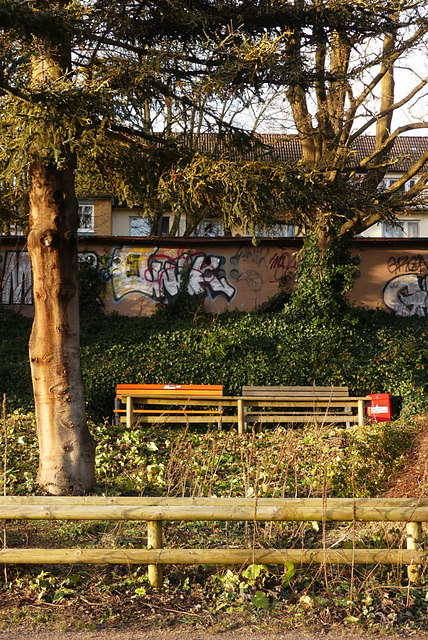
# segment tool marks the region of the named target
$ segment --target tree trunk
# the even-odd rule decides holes
[[[74,189],[74,166],[64,169],[45,165],[40,157],[31,164],[30,221],[30,232],[28,238],[28,247],[32,263],[35,316],[29,346],[39,445],[39,467],[37,481],[49,492],[56,495],[68,493],[81,494],[90,491],[94,484],[95,445],[86,425],[84,388],[80,365],[80,341],[79,330],[77,229],[78,225],[78,207]]]

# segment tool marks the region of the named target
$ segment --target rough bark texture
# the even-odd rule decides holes
[[[28,247],[32,263],[35,315],[29,346],[34,395],[35,399],[40,458],[37,481],[51,493],[57,495],[68,493],[81,494],[91,490],[94,483],[94,442],[87,428],[85,411],[84,388],[80,367],[77,244],[78,208],[74,190],[73,168],[60,170],[45,165],[40,158],[31,165],[30,224]]]

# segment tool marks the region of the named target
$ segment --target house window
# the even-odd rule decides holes
[[[282,238],[295,236],[295,229],[294,225],[282,224],[276,224],[271,227],[267,228],[263,228],[257,227],[256,232],[257,237]]]
[[[393,186],[393,184],[397,182],[398,180],[398,178],[392,178],[394,179],[388,178],[387,178],[383,180],[382,179],[381,186],[386,189]]]
[[[420,233],[419,232],[419,222],[417,221],[408,221],[406,227],[407,225],[407,237],[412,238],[419,237]]]
[[[379,186],[384,189],[388,189],[388,188],[393,186],[398,180],[398,178],[388,178],[382,180]],[[416,183],[416,179],[412,178],[406,182],[400,187],[400,191],[405,190],[403,191],[407,191],[411,189]]]
[[[295,226],[293,225],[279,224],[274,226],[273,233],[273,237],[294,237],[295,235]]]
[[[220,221],[210,220],[205,220],[198,225],[195,231],[195,235],[199,237],[219,237],[224,235],[223,225]]]
[[[135,216],[129,217],[130,223],[130,236],[139,237],[147,237],[151,235],[152,223],[151,219]],[[163,216],[161,222],[160,235],[165,236],[169,235],[169,226],[170,218],[167,216]]]
[[[397,220],[397,224],[383,223],[382,228],[382,236],[386,238],[412,238],[419,237],[419,221],[409,221]]]
[[[161,234],[162,236],[166,236],[169,235],[170,223],[170,219],[168,216],[164,216],[162,217],[161,226]]]
[[[134,217],[130,217],[130,236],[137,237],[150,236],[151,230],[151,221],[147,218],[138,217],[132,216]]]
[[[78,205],[79,223],[78,234],[87,234],[94,233],[94,204],[83,203]]]

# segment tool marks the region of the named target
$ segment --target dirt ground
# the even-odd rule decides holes
[[[370,634],[354,632],[349,629],[325,629],[310,631],[298,630],[272,633],[254,628],[213,632],[184,627],[170,631],[153,629],[149,630],[143,630],[133,626],[94,630],[76,631],[39,629],[17,628],[0,631],[0,637],[9,640],[24,640],[27,636],[29,640],[250,640],[367,640],[428,640],[428,635],[424,634],[406,635]]]
[[[412,496],[421,498],[428,496],[428,418],[424,416],[420,418],[423,425],[421,430],[416,438],[413,446],[407,455],[407,460],[405,465],[392,477],[389,490],[386,492],[385,497],[407,497]]]

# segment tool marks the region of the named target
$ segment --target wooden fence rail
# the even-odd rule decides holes
[[[3,548],[0,552],[0,564],[149,564],[149,582],[156,587],[162,586],[162,566],[168,564],[284,564],[288,562],[299,564],[323,563],[334,564],[407,564],[409,581],[415,583],[420,579],[421,566],[427,563],[428,552],[420,548],[423,522],[428,522],[428,499],[377,498],[373,499],[264,498],[257,499],[241,498],[166,498],[82,497],[44,497],[38,496],[22,497],[0,497],[0,520],[59,520],[146,521],[148,525],[148,549],[29,549]],[[163,549],[162,521],[216,521],[281,522],[288,521],[401,522],[407,524],[407,549],[275,549],[263,548],[241,549]]]

